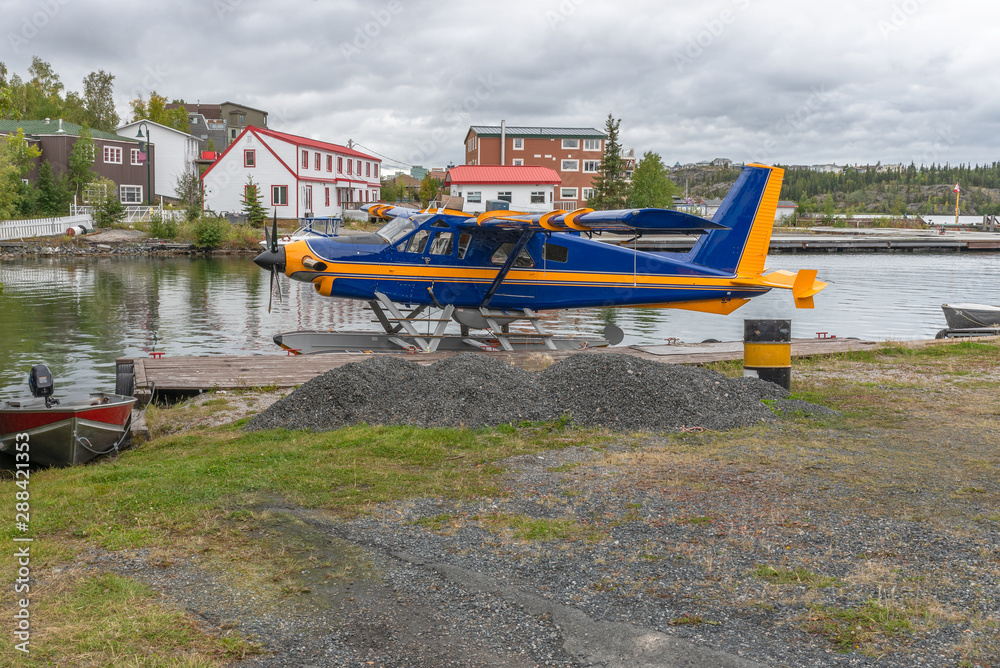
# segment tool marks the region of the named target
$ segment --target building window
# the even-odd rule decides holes
[[[234,139],[237,137],[237,130],[238,129],[234,128],[230,130],[231,134],[231,138]]]
[[[122,164],[122,150],[120,147],[106,146],[103,149],[103,159],[105,164]]]
[[[348,160],[347,163],[347,174],[352,175],[353,173],[353,160]]]
[[[361,174],[361,160],[357,160],[356,163],[357,174],[360,178]]]
[[[579,160],[568,160],[564,159],[561,163],[561,171],[567,172],[570,171],[579,171]]]
[[[497,200],[505,201],[509,203],[512,202],[512,191],[499,191],[497,195]]]
[[[561,199],[566,200],[573,200],[577,199],[577,188],[561,188],[560,193]]]
[[[589,200],[593,198],[594,194],[594,188],[582,188],[582,198],[585,200]]]
[[[515,166],[523,166],[524,162],[525,161],[521,158],[516,158],[512,160],[512,165]]]
[[[287,186],[276,186],[272,186],[272,206],[284,206],[288,204],[287,194]]]
[[[579,149],[579,139],[562,139],[562,149]]]
[[[255,167],[255,150],[244,150],[244,166],[250,168]]]
[[[583,150],[586,151],[601,151],[601,139],[584,139]]]
[[[143,158],[143,154],[141,150],[133,148],[131,151],[131,165],[136,166],[140,166],[144,164]]]
[[[120,188],[120,202],[127,204],[141,204],[143,200],[142,186],[122,185]]]
[[[343,173],[343,158],[338,156],[337,161],[337,169],[338,173]]]
[[[245,115],[239,115],[238,117],[238,121],[240,125],[245,125]]]
[[[331,173],[333,169],[332,164],[332,159],[333,159],[331,155],[327,155],[326,166],[326,171]]]
[[[524,146],[523,143],[523,138],[513,138],[513,150],[523,150]]]
[[[533,204],[541,203],[545,203],[545,191],[532,191],[530,195],[530,202]]]
[[[470,203],[481,203],[482,199],[481,198],[481,191],[477,191],[473,192],[468,192],[466,197],[466,201]]]
[[[325,187],[325,206],[328,207],[330,206],[330,189],[329,187]]]
[[[374,178],[378,178],[379,176],[379,166],[376,162],[373,167],[373,174]]]
[[[595,173],[599,172],[600,166],[600,160],[583,160],[583,172],[588,173]]]
[[[301,153],[301,167],[304,169],[308,169],[309,162],[308,159],[308,151],[304,150]]]
[[[370,178],[371,176],[371,163],[366,163],[366,177]]]
[[[317,152],[314,156],[314,168],[317,172],[321,170],[321,155]]]

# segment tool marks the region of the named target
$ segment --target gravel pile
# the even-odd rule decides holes
[[[329,430],[356,423],[432,426],[492,426],[508,423],[554,420],[568,414],[573,423],[625,431],[644,430],[672,430],[697,427],[720,430],[759,423],[775,415],[761,400],[784,398],[787,393],[777,385],[751,378],[730,379],[714,371],[655,362],[618,354],[585,354],[572,356],[539,373],[528,372],[503,361],[475,353],[464,353],[425,367],[395,356],[378,356],[332,370],[314,378],[251,420],[245,428],[251,431],[275,428]]]

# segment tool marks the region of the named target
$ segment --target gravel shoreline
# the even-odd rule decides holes
[[[837,477],[821,473],[835,466],[879,469],[867,453],[837,453],[835,441],[824,446],[831,452],[787,467],[691,456],[663,431],[671,427],[662,422],[654,429],[629,435],[611,432],[598,446],[561,448],[498,462],[507,472],[500,495],[468,502],[426,498],[381,505],[366,516],[347,521],[275,500],[250,509],[262,517],[259,537],[315,558],[294,577],[299,593],[273,599],[219,573],[217,557],[198,553],[163,565],[147,552],[87,554],[90,569],[115,571],[153,585],[169,604],[189,611],[212,633],[239,632],[260,643],[264,651],[235,665],[274,668],[306,666],[874,666],[994,666],[1000,653],[1000,533],[997,522],[954,522],[920,515],[943,490],[888,485],[884,509]],[[865,650],[842,651],[819,627],[835,611],[864,611],[871,603],[923,613],[927,621],[901,633],[886,633]],[[373,360],[273,403],[269,418],[319,419],[306,399],[331,397],[330,379],[380,379],[391,363]],[[798,421],[829,416],[829,408],[777,398],[762,433],[778,443],[798,426],[777,416],[794,414]],[[511,524],[511,517],[576,528],[567,538],[525,539]],[[497,410],[525,410],[525,401],[506,400],[510,386],[472,387]],[[972,509],[966,515],[989,511],[976,498],[992,498],[997,481],[969,480]],[[486,378],[524,379],[520,373],[460,360],[449,368],[466,372],[473,363]],[[604,385],[593,367],[574,394],[592,399]],[[717,374],[701,372],[690,382],[723,392],[755,384],[714,385]],[[437,389],[406,396],[422,419],[439,417],[420,407]],[[764,567],[800,574],[790,582],[768,580]],[[345,560],[359,566],[348,578],[334,575]],[[625,402],[611,400],[601,412],[612,418]],[[405,369],[415,383],[438,375]],[[657,373],[635,365],[631,376]]]

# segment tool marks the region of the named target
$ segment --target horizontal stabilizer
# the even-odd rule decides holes
[[[796,308],[813,308],[813,296],[826,287],[828,283],[816,280],[817,270],[801,270],[796,273],[783,270],[779,270],[766,274],[753,277],[739,277],[732,279],[734,283],[741,285],[788,289],[792,290]]]
[[[614,232],[629,234],[640,232],[663,234],[694,234],[715,229],[727,229],[723,225],[686,213],[665,209],[646,208],[603,211],[594,211],[590,209],[580,209],[570,212],[559,210],[541,214],[530,214],[505,211],[491,211],[459,224],[463,227],[503,229],[534,229],[540,231],[581,231]]]

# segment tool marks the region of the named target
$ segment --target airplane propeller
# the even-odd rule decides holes
[[[285,261],[285,249],[280,247],[278,242],[276,210],[273,217],[272,228],[270,234],[265,223],[264,230],[266,249],[254,259],[255,264],[270,272],[270,281],[268,310],[270,314],[274,290],[277,286],[279,302],[283,299],[279,282],[277,276],[279,271],[284,271]]]

